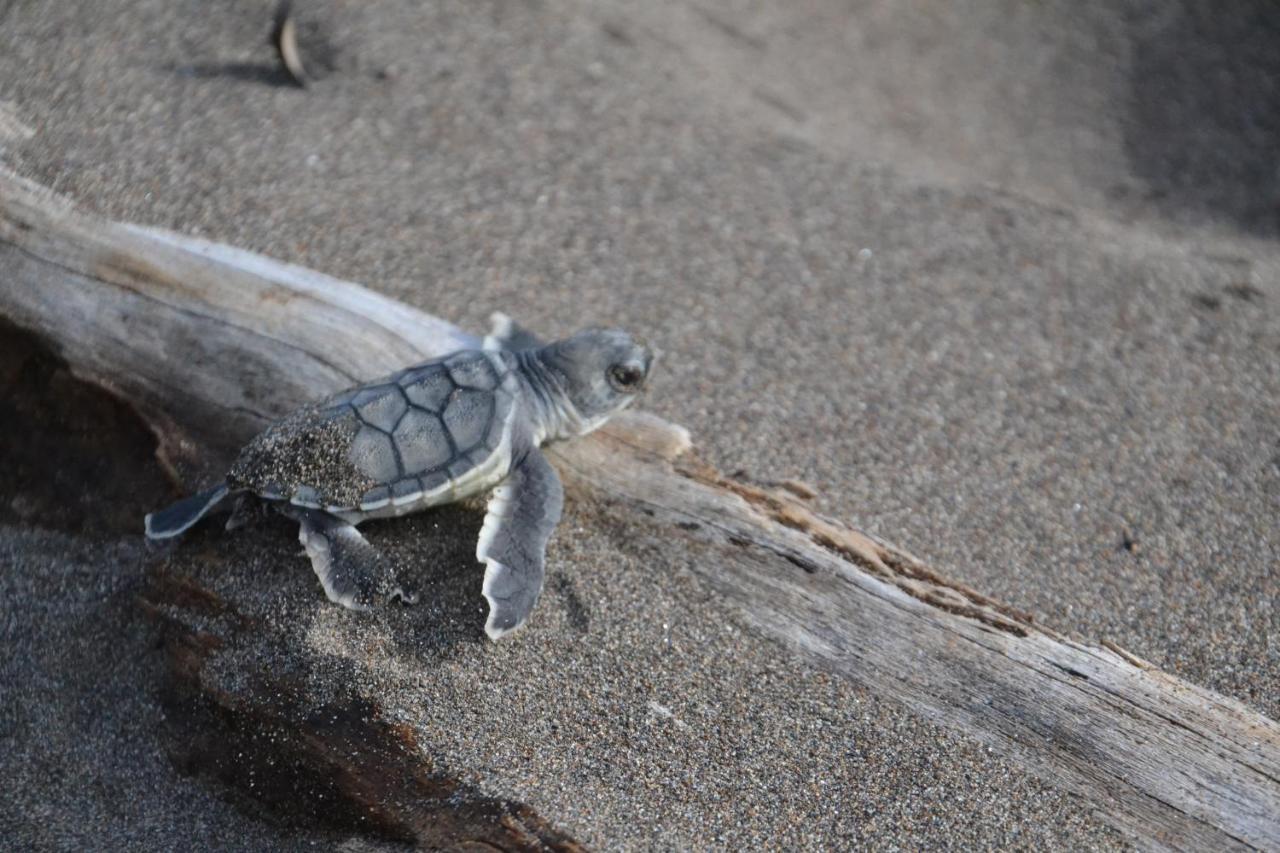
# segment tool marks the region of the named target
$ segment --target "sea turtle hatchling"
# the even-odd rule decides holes
[[[393,597],[414,601],[398,584],[388,564],[355,528],[361,521],[402,515],[493,490],[478,541],[476,558],[487,565],[482,590],[490,606],[485,632],[494,640],[524,624],[543,586],[546,544],[561,515],[563,492],[559,478],[539,448],[543,443],[588,434],[634,400],[647,382],[654,354],[620,330],[590,329],[546,346],[501,316],[481,349],[461,351],[402,370],[383,379],[351,388],[304,407],[269,426],[243,449],[222,484],[145,517],[146,537],[160,540],[181,534],[229,497],[257,498],[300,523],[300,540],[330,601],[361,610]]]

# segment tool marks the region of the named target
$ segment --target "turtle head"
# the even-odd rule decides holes
[[[556,406],[563,409],[561,417],[567,432],[582,435],[602,425],[608,418],[628,405],[645,389],[655,357],[650,349],[621,330],[590,328],[539,350],[540,361],[554,376],[561,392],[571,406]]]

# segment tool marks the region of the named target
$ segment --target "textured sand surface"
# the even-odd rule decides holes
[[[550,334],[601,321],[643,332],[666,352],[648,407],[687,426],[719,465],[764,479],[798,476],[821,491],[823,509],[909,548],[949,574],[1081,637],[1111,640],[1182,675],[1280,715],[1280,256],[1277,247],[1280,62],[1262,48],[1280,24],[1267,4],[1241,4],[1239,16],[1202,16],[1199,5],[1063,4],[799,3],[408,3],[327,4],[352,62],[308,91],[278,85],[263,2],[0,4],[0,94],[38,134],[4,152],[7,161],[102,213],[215,238],[359,281],[474,329],[499,308]],[[307,660],[341,662],[377,638],[408,637],[391,659],[445,661],[426,684],[406,669],[349,672],[360,690],[389,692],[453,766],[477,769],[581,838],[601,846],[743,845],[760,838],[895,845],[1117,846],[1087,805],[854,687],[802,668],[735,626],[680,569],[688,555],[572,502],[552,547],[549,593],[518,645],[476,647],[466,625],[479,622],[478,571],[469,561],[474,512],[418,519],[402,537],[431,553],[443,604],[353,625],[323,607],[285,527],[202,543],[253,566],[255,546],[296,568],[218,580],[280,595],[279,613],[309,621]],[[271,846],[278,830],[240,814],[195,782],[174,780],[149,736],[146,666],[85,671],[40,662],[73,641],[85,621],[60,603],[79,594],[98,636],[144,658],[148,645],[93,568],[139,566],[138,543],[111,531],[56,537],[6,491],[4,636],[13,649],[0,733],[23,747],[0,758],[6,775],[50,796],[0,796],[0,817],[24,840],[108,838],[158,849],[196,829],[163,816],[189,811],[231,846]],[[62,727],[82,694],[135,721],[116,739],[37,741],[46,724]],[[169,781],[138,789],[133,812],[112,809],[113,788],[137,765]],[[55,836],[35,801],[79,803]],[[380,526],[383,544],[401,548],[394,527]],[[53,764],[31,776],[33,749]],[[246,667],[272,652],[246,649]]]

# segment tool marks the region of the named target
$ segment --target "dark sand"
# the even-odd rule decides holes
[[[414,3],[333,4],[351,62],[308,92],[278,84],[264,2],[82,2],[0,4],[0,94],[38,134],[3,153],[9,163],[105,214],[214,238],[359,281],[474,329],[496,308],[552,334],[592,321],[622,324],[653,339],[667,354],[647,407],[687,426],[719,465],[764,479],[800,477],[822,492],[822,508],[909,548],[947,573],[1087,640],[1109,639],[1183,676],[1280,715],[1280,258],[1279,59],[1263,48],[1280,28],[1273,5],[1242,3],[1231,17],[1199,14],[1200,4],[1113,4],[753,3]],[[264,614],[304,624],[298,650],[243,649],[244,669],[290,654],[312,666],[319,685],[341,682],[382,698],[418,730],[439,762],[529,804],[596,847],[742,847],[756,842],[938,846],[1111,847],[1123,844],[1081,801],[841,680],[804,669],[739,626],[681,567],[696,557],[573,500],[552,546],[549,591],[527,631],[497,648],[470,642],[482,605],[469,547],[480,516],[460,509],[370,531],[396,553],[432,555],[418,578],[438,602],[356,623],[323,603],[285,525],[225,538],[209,530],[170,559],[198,573],[197,551],[214,547],[244,568],[210,582],[252,591]],[[278,848],[284,832],[171,770],[157,739],[156,660],[127,593],[153,558],[115,528],[42,532],[41,514],[10,487],[0,540],[6,690],[0,701],[0,832],[41,846]],[[291,831],[291,844],[335,839]]]

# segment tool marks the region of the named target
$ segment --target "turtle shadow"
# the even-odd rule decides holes
[[[415,605],[393,605],[389,614],[394,623],[393,637],[401,650],[421,661],[446,658],[463,646],[490,646],[493,642],[484,631],[490,608],[481,591],[486,567],[476,559],[476,545],[486,512],[479,502],[439,506],[405,518],[362,524],[361,531],[395,565],[398,581],[418,596]],[[573,579],[551,567],[538,606],[541,620],[563,619],[564,628],[577,637],[588,634],[591,623],[590,608],[582,598]]]
[[[186,576],[225,599],[252,624],[273,624],[270,633],[306,658],[316,653],[304,637],[310,626],[324,625],[324,630],[344,634],[343,643],[361,644],[374,635],[385,638],[404,653],[424,663],[449,659],[463,646],[487,643],[484,626],[489,608],[482,594],[483,568],[475,559],[475,545],[483,519],[483,511],[464,505],[448,505],[403,518],[363,523],[359,530],[391,566],[400,584],[417,598],[412,605],[393,599],[368,612],[348,610],[328,600],[298,540],[298,524],[274,512],[264,513],[245,526],[229,532],[223,529],[227,513],[215,514],[178,540],[151,544],[150,549],[167,572]]]
[[[360,527],[365,536],[391,563],[402,586],[417,596],[415,604],[390,603],[388,615],[394,641],[401,649],[421,660],[448,657],[458,646],[488,643],[484,629],[489,607],[481,592],[485,568],[475,559],[476,545],[484,515],[483,509],[458,504],[441,506],[403,518],[369,522]]]
[[[230,62],[210,62],[187,64],[171,64],[164,66],[164,70],[182,77],[204,80],[220,79],[281,88],[299,88],[297,82],[286,70],[276,63],[260,62],[228,61]]]
[[[392,604],[367,612],[350,611],[328,601],[297,542],[297,525],[274,513],[229,536],[216,522],[199,525],[178,547],[157,549],[151,584],[139,600],[160,626],[157,648],[165,649],[168,675],[159,694],[164,710],[161,744],[178,773],[210,782],[213,791],[247,814],[292,832],[327,832],[436,849],[461,838],[488,838],[485,820],[504,826],[510,814],[526,815],[524,806],[493,799],[431,762],[403,702],[404,691],[426,689],[428,696],[448,696],[459,671],[442,660],[483,639],[484,604],[474,552],[483,513],[462,505],[362,527],[367,539],[396,565],[401,581],[421,596],[416,606]]]

